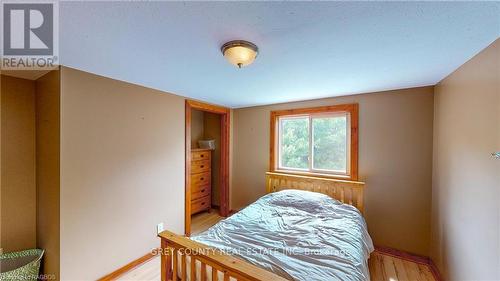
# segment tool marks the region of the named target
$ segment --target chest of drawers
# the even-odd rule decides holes
[[[191,175],[190,173],[191,181],[191,215],[206,210],[210,210],[211,206],[211,150],[205,149],[192,149],[191,154]]]

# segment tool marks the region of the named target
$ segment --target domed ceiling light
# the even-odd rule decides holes
[[[257,56],[258,52],[258,47],[254,44],[250,42],[242,40],[233,40],[235,41],[230,41],[224,44],[221,48],[221,50],[225,58],[232,64],[240,68],[250,64],[254,61]]]

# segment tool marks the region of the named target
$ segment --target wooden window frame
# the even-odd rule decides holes
[[[270,151],[269,170],[272,172],[276,172],[292,174],[307,175],[328,178],[334,178],[354,181],[358,180],[358,133],[359,111],[359,104],[343,104],[341,105],[337,105],[317,107],[272,111],[270,115]],[[348,158],[349,162],[348,173],[347,175],[313,172],[307,171],[278,169],[278,161],[279,123],[279,118],[287,116],[313,115],[330,114],[335,114],[337,113],[346,113],[349,115],[350,135],[348,137],[349,153]]]

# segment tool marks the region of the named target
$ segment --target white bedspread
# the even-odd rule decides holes
[[[206,231],[191,239],[229,252],[257,266],[264,268],[290,280],[340,280],[344,281],[353,280],[369,280],[368,259],[374,248],[363,218],[355,207],[341,203],[323,194],[305,191],[293,190],[286,190],[268,194],[246,208],[226,219],[221,221]]]

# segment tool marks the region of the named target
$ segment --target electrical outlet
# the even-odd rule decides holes
[[[158,224],[157,225],[157,234],[158,234],[164,231],[164,224],[163,222]]]

